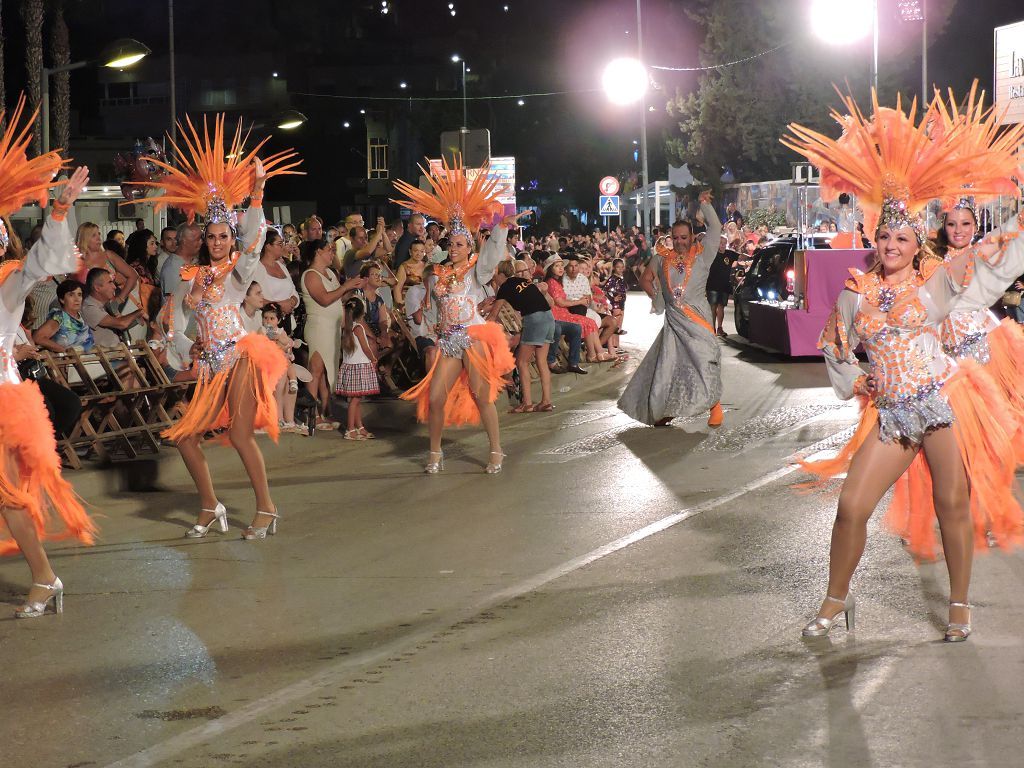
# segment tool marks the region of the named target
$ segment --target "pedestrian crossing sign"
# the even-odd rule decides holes
[[[620,199],[618,195],[603,195],[599,197],[599,203],[600,217],[620,216]]]

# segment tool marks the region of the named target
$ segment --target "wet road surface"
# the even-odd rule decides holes
[[[833,445],[854,420],[853,409],[834,400],[820,363],[794,362],[732,344],[724,349],[726,424],[714,433],[699,418],[660,431],[636,425],[613,404],[639,354],[621,368],[555,378],[555,412],[503,417],[504,473],[485,477],[486,440],[477,430],[452,432],[443,475],[422,476],[425,440],[399,405],[376,406],[367,420],[380,439],[356,444],[331,434],[266,446],[272,486],[283,517],[279,536],[257,544],[237,539],[252,514],[252,498],[236,458],[224,448],[209,451],[222,500],[228,507],[232,533],[191,542],[181,538],[194,516],[195,496],[174,455],[121,472],[84,472],[70,475],[98,515],[103,537],[97,548],[53,547],[53,562],[68,587],[65,616],[26,622],[8,618],[29,579],[18,559],[1,563],[3,672],[3,766],[53,766],[821,766],[1015,765],[1024,734],[1024,658],[1020,651],[1022,556],[995,554],[977,559],[973,589],[975,635],[959,646],[942,644],[946,588],[942,564],[915,567],[895,539],[874,526],[857,579],[858,633],[808,642],[798,632],[822,597],[834,498],[794,492],[793,455]],[[645,348],[660,324],[630,295],[630,346]]]

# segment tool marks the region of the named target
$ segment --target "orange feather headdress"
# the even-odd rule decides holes
[[[251,194],[255,179],[254,162],[258,152],[268,141],[268,137],[259,142],[252,150],[246,151],[240,121],[236,129],[229,149],[225,150],[225,114],[215,116],[212,140],[205,115],[201,137],[190,118],[186,117],[186,126],[178,125],[185,149],[169,139],[178,168],[153,157],[146,158],[168,174],[158,182],[133,182],[138,185],[164,190],[161,194],[141,200],[158,208],[170,206],[184,211],[190,224],[198,214],[206,218],[207,223],[223,222],[235,225],[232,210]],[[295,170],[302,162],[293,150],[286,150],[262,159],[268,177],[304,173]]]
[[[38,116],[38,110],[26,121],[22,120],[26,102],[24,95],[21,95],[0,139],[0,216],[6,216],[19,209],[28,202],[38,202],[41,207],[45,207],[48,201],[50,188],[65,182],[53,182],[54,177],[65,165],[57,149],[28,160],[26,151],[32,139],[32,128]],[[0,219],[0,245],[7,249],[9,243],[9,236],[5,226]]]
[[[498,180],[488,177],[486,163],[471,181],[459,158],[454,166],[449,166],[446,160],[442,160],[442,169],[438,174],[420,167],[432,187],[432,192],[424,191],[404,181],[395,181],[394,185],[398,192],[407,196],[406,200],[390,200],[395,204],[406,207],[440,221],[448,228],[449,235],[460,234],[470,237],[485,220],[502,210],[502,206],[498,201]]]
[[[931,200],[940,200],[946,208],[968,194],[983,198],[1007,193],[1020,164],[1011,141],[1000,132],[995,115],[971,101],[963,112],[945,107],[937,97],[918,120],[916,99],[906,113],[899,98],[895,109],[880,107],[874,91],[872,95],[873,115],[867,119],[851,96],[840,96],[849,114],[831,113],[843,128],[843,135],[836,140],[797,124],[789,125],[790,134],[781,139],[783,144],[806,157],[822,171],[822,199],[832,201],[842,192],[854,193],[865,212],[865,231],[874,233],[879,226],[913,227],[922,242],[925,235],[921,212]]]

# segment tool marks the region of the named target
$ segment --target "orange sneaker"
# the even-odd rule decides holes
[[[724,415],[720,402],[712,406],[707,424],[712,427],[718,427],[723,423]]]

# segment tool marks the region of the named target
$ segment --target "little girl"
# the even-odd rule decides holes
[[[262,326],[259,332],[278,344],[282,349],[290,364],[285,374],[277,384],[275,393],[278,404],[281,430],[304,435],[308,434],[305,429],[295,424],[294,419],[299,380],[308,381],[311,377],[306,369],[294,363],[293,349],[299,346],[302,342],[292,340],[280,326],[281,318],[281,311],[277,304],[269,303],[262,308]]]
[[[371,350],[370,339],[373,335],[364,321],[365,307],[361,299],[353,298],[345,302],[344,328],[342,338],[343,359],[337,379],[336,394],[349,398],[347,428],[343,438],[347,440],[373,439],[374,435],[366,430],[361,421],[360,404],[362,397],[379,394],[380,390],[376,367],[377,362]]]

